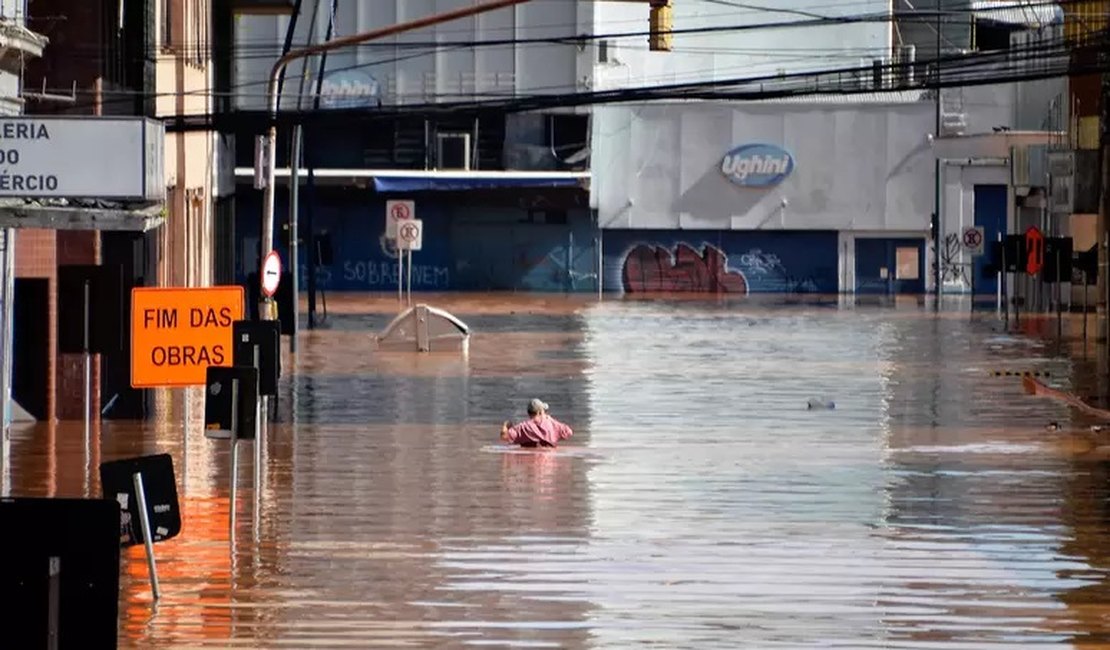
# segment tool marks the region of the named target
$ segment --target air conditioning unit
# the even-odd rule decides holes
[[[436,169],[445,170],[471,170],[471,160],[470,133],[436,133]]]

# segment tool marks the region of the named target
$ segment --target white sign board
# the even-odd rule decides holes
[[[398,230],[397,226],[399,221],[415,219],[415,202],[410,200],[391,200],[386,202],[386,236],[391,239],[396,239],[398,236]]]
[[[276,292],[279,286],[281,277],[281,263],[279,255],[276,251],[271,251],[266,257],[263,263],[261,271],[261,287],[263,294],[267,297],[272,297]]]
[[[963,230],[962,237],[962,242],[963,248],[974,256],[982,255],[984,251],[984,229],[981,227],[968,227]]]
[[[397,243],[398,250],[406,250],[419,251],[422,247],[422,221],[413,219],[406,221],[398,226]]]
[[[159,122],[139,117],[18,117],[0,117],[0,197],[27,198],[92,198],[158,201],[165,197],[164,166],[164,126]]]

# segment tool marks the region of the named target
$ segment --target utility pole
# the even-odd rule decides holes
[[[941,184],[940,180],[941,172],[941,165],[940,158],[934,155],[934,212],[932,216],[932,225],[934,250],[933,263],[935,294],[934,306],[939,310],[942,293],[941,268],[941,244],[943,237],[941,230]],[[942,42],[941,29],[941,7],[940,0],[936,1],[936,18],[935,29],[936,33],[934,63],[935,95],[935,116],[934,139],[938,141],[941,137],[942,119],[941,55]]]
[[[1108,343],[1105,347],[1108,365],[1110,362],[1110,298],[1110,278],[1108,274],[1110,252],[1107,248],[1107,241],[1110,236],[1110,74],[1102,71],[1099,113],[1099,163],[1102,180],[1100,187],[1100,207],[1096,231],[1098,238],[1098,279],[1099,297],[1095,305],[1101,305],[1101,309],[1096,307],[1099,323],[1099,336]],[[1098,53],[1100,67],[1105,70],[1110,58],[1110,54],[1104,46]],[[1103,34],[1095,38],[1102,43],[1110,34],[1110,27],[1103,27]]]

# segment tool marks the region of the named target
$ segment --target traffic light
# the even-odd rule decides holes
[[[672,31],[673,27],[672,0],[650,0],[650,22],[649,51],[672,51]]]

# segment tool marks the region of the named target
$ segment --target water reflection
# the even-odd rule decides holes
[[[1051,401],[1025,396],[1016,378],[993,377],[994,369],[1050,371],[1054,387],[1093,393],[1105,372],[1083,346],[1055,343],[1055,323],[1006,332],[992,315],[939,311],[915,301],[647,299],[598,303],[587,299],[443,296],[435,300],[477,329],[468,357],[369,352],[370,335],[394,314],[390,300],[330,300],[329,329],[305,334],[299,359],[290,359],[268,439],[260,518],[250,520],[251,447],[243,446],[239,527],[233,545],[228,541],[228,443],[206,440],[195,425],[190,438],[182,536],[157,546],[164,599],[153,609],[141,546],[127,550],[121,604],[124,647],[460,647],[472,645],[515,647],[937,647],[1064,646],[1107,642],[1108,554],[1102,547],[1110,495],[1110,450],[1086,430],[1091,421]],[[148,426],[106,422],[86,453],[80,423],[32,426],[13,435],[12,493],[69,496],[100,492],[95,469],[100,460],[165,451],[182,461],[181,415],[170,412]],[[498,444],[496,428],[537,395],[577,431],[570,444],[554,451],[520,451]],[[810,399],[835,402],[835,409],[807,409]]]

